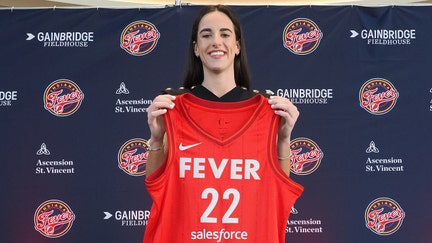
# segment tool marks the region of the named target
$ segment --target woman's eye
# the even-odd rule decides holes
[[[206,34],[201,36],[203,37],[201,38],[208,38],[212,36],[210,34]]]

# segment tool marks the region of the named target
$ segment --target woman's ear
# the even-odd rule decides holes
[[[236,54],[237,55],[241,54],[240,53],[241,48],[240,43],[239,39],[238,41],[237,39],[236,44],[237,47]]]
[[[199,55],[197,43],[196,41],[193,41],[194,48],[194,52],[196,57],[199,57]]]

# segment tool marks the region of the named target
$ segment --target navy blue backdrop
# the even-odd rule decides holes
[[[144,185],[147,140],[149,136],[145,109],[156,95],[168,87],[179,88],[185,64],[191,24],[200,6],[185,6],[149,9],[0,9],[0,86],[1,224],[2,242],[141,242],[151,204],[151,200]],[[286,230],[286,241],[313,243],[416,242],[423,243],[432,242],[428,225],[432,217],[431,149],[432,87],[431,77],[432,57],[431,38],[432,8],[428,6],[399,6],[377,7],[341,6],[234,6],[243,24],[254,89],[288,97],[296,104],[301,113],[293,134],[292,151],[292,178],[305,187],[304,193],[294,206]]]

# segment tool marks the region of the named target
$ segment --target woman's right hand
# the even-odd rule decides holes
[[[160,95],[155,98],[147,109],[148,125],[150,129],[151,137],[152,141],[158,143],[163,142],[163,138],[165,133],[165,129],[163,117],[162,115],[166,113],[169,109],[173,109],[175,105],[173,101],[174,101],[176,97],[168,94]]]

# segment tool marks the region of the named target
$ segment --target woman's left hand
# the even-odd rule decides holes
[[[278,135],[279,140],[290,139],[291,133],[293,129],[299,115],[299,112],[297,108],[291,101],[286,98],[278,96],[270,96],[269,103],[274,110],[277,115],[281,116],[281,118]]]

